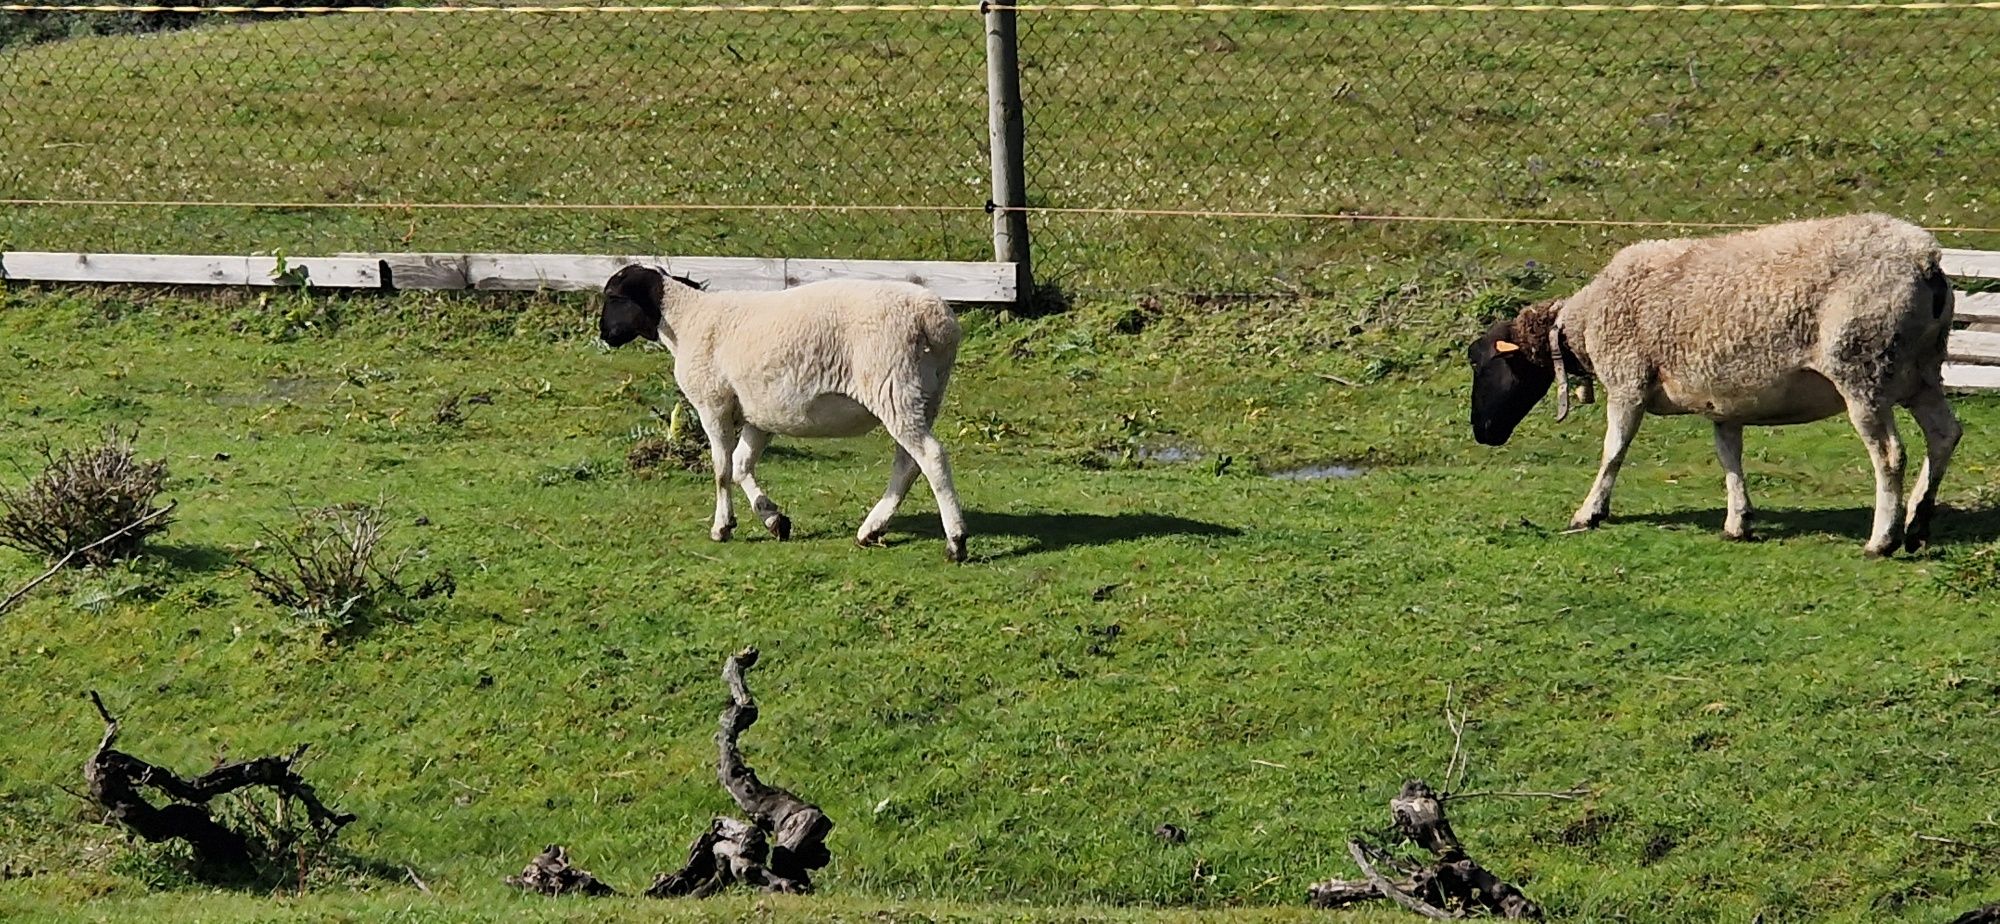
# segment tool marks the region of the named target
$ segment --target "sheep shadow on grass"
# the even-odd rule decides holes
[[[1833,508],[1755,508],[1749,525],[1757,540],[1774,540],[1808,536],[1830,536],[1859,543],[1868,540],[1874,516],[1872,507],[1859,505]],[[1957,508],[1946,504],[1939,507],[1934,518],[1930,545],[1980,544],[2000,539],[2000,507]],[[1641,523],[1670,528],[1691,528],[1720,535],[1727,511],[1720,507],[1625,514],[1613,513],[1606,524]]]
[[[976,558],[997,559],[1057,551],[1080,546],[1100,546],[1141,539],[1172,536],[1237,537],[1243,532],[1233,527],[1171,515],[1150,513],[1101,514],[1056,512],[1044,513],[1000,513],[966,510],[965,519],[976,550],[980,537],[1004,536],[1028,539],[1028,544]],[[941,526],[934,514],[899,514],[889,525],[892,535],[899,533],[907,540],[913,534],[928,542],[942,537]]]

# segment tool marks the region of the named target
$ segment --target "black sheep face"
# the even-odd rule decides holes
[[[1506,443],[1514,430],[1548,391],[1555,379],[1552,365],[1539,364],[1529,358],[1529,351],[1515,338],[1512,320],[1497,323],[1468,349],[1468,357],[1473,370],[1471,402],[1471,422],[1475,438],[1482,445],[1497,446]]]
[[[657,342],[662,319],[662,307],[664,299],[664,274],[651,267],[632,265],[619,269],[605,285],[600,318],[600,336],[610,347],[617,348],[640,337]]]

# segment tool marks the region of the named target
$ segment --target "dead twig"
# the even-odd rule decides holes
[[[1443,793],[1439,795],[1440,801],[1453,801],[1487,797],[1538,798],[1573,801],[1592,795],[1594,791],[1586,787],[1574,787],[1564,791],[1511,791],[1489,790]]]
[[[1409,910],[1434,920],[1449,920],[1458,917],[1412,896],[1380,874],[1370,861],[1368,848],[1359,840],[1350,840],[1349,845],[1350,855],[1368,881],[1379,895],[1390,899]]]
[[[1462,712],[1454,715],[1452,704],[1454,689],[1453,685],[1447,683],[1447,693],[1444,706],[1444,718],[1453,735],[1453,747],[1442,778],[1445,790],[1450,791],[1454,786],[1454,771],[1461,775],[1465,772],[1463,745],[1463,737],[1466,715]]]

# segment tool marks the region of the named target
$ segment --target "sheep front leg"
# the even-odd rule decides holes
[[[735,524],[730,488],[733,480],[732,450],[738,440],[735,424],[720,414],[701,409],[698,414],[705,433],[710,443],[713,466],[716,502],[711,531],[711,539],[720,542],[729,540]]]
[[[914,460],[931,486],[938,506],[947,544],[946,557],[953,562],[963,562],[966,557],[967,530],[956,494],[948,458],[942,445],[926,427],[920,430],[891,433],[895,440]]]
[[[1849,417],[1867,449],[1874,472],[1876,485],[1873,524],[1864,551],[1869,557],[1887,557],[1901,541],[1901,493],[1906,457],[1894,422],[1893,408],[1858,398],[1849,398]]]
[[[1909,498],[1904,544],[1906,551],[1915,552],[1929,539],[1937,494],[1948,463],[1962,435],[1963,429],[1953,412],[1940,386],[1930,386],[1906,404],[1924,434],[1926,445],[1926,456]]]
[[[1730,540],[1750,541],[1754,538],[1749,529],[1749,522],[1752,512],[1742,467],[1742,450],[1743,426],[1739,423],[1727,423],[1718,421],[1714,425],[1716,449],[1719,461],[1724,471],[1727,497],[1727,512],[1723,535]]]
[[[1643,419],[1644,407],[1637,397],[1617,396],[1608,403],[1606,415],[1607,425],[1600,468],[1590,493],[1573,516],[1569,529],[1578,530],[1595,528],[1608,516],[1612,491],[1618,472]]]
[[[754,468],[770,440],[770,433],[747,423],[741,430],[733,460],[734,481],[742,487],[753,509],[773,536],[780,541],[788,541],[791,531],[791,523],[778,506],[759,486],[754,477]]]

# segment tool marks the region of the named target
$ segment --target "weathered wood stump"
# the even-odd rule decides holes
[[[1428,918],[1447,921],[1477,911],[1511,919],[1541,920],[1544,912],[1517,889],[1472,860],[1453,831],[1444,811],[1445,799],[1422,780],[1409,780],[1389,805],[1396,832],[1434,855],[1433,862],[1410,869],[1401,868],[1387,853],[1360,840],[1349,841],[1350,854],[1366,878],[1359,880],[1331,880],[1313,885],[1308,890],[1308,903],[1315,908],[1336,908],[1364,902],[1387,899]],[[1399,875],[1396,879],[1384,874],[1377,867],[1389,867]]]
[[[825,867],[832,857],[824,842],[834,825],[821,809],[789,791],[765,784],[744,761],[738,744],[740,736],[756,722],[759,712],[744,676],[758,661],[759,651],[752,646],[727,659],[721,676],[732,697],[721,713],[717,735],[719,781],[750,822],[720,816],[690,847],[688,859],[680,871],[660,875],[646,894],[653,897],[706,897],[739,882],[765,891],[803,893],[812,891],[810,872]]]
[[[712,896],[738,883],[769,892],[804,893],[812,891],[811,872],[825,867],[832,857],[824,842],[834,825],[821,809],[789,791],[766,784],[744,763],[738,738],[758,720],[758,708],[744,677],[757,662],[760,653],[752,646],[728,658],[721,674],[731,698],[722,711],[716,736],[719,782],[750,820],[720,816],[690,845],[686,861],[678,871],[659,874],[644,894],[654,898]],[[553,844],[519,876],[507,878],[508,883],[543,894],[614,894],[613,890],[586,872],[573,868],[563,848]]]
[[[520,875],[509,877],[504,881],[526,891],[552,896],[575,894],[598,896],[616,895],[616,891],[589,872],[573,866],[564,847],[558,844],[551,844],[539,855],[532,860]]]

